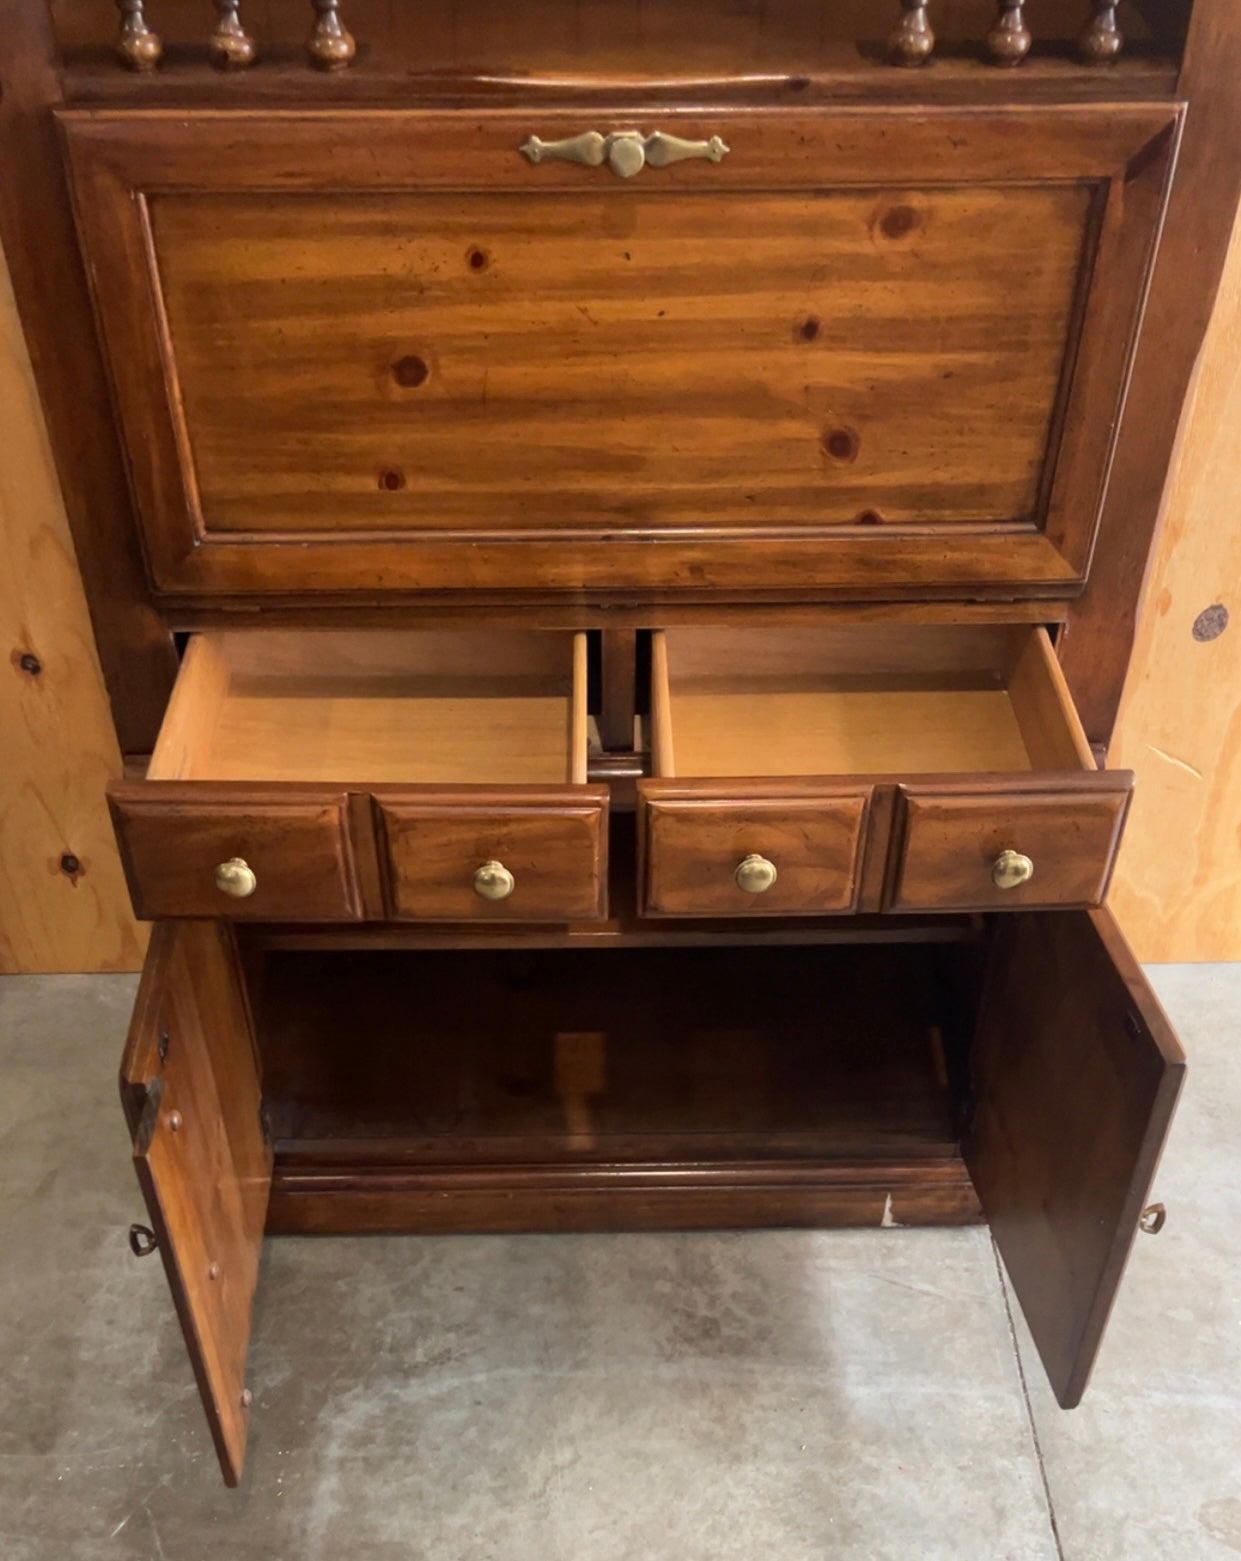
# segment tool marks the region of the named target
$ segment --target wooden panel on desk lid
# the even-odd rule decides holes
[[[1172,109],[1145,106],[1012,117],[1016,110],[919,116],[717,113],[691,124],[649,113],[623,139],[633,166],[584,165],[572,155],[582,117],[495,114],[462,119],[418,113],[255,119],[225,114],[69,115],[64,119],[82,223],[155,585],[166,592],[641,589],[826,591],[1056,589],[1085,571],[1127,351],[1175,139]]]
[[[67,522],[4,259],[0,253],[0,520],[0,730],[6,735],[0,773],[0,972],[131,970],[140,966],[147,935],[133,920],[105,803],[105,786],[122,768]]]
[[[1185,413],[1165,503],[1164,517],[1109,763],[1137,772],[1134,801],[1113,884],[1110,905],[1140,958],[1148,961],[1241,960],[1241,604],[1241,527],[1237,523],[1241,477],[1241,225],[1237,226],[1215,312]]]
[[[752,525],[756,519],[849,524],[870,509],[899,524],[980,522],[1034,513],[1091,198],[1086,188],[873,193],[780,194],[628,188],[609,182],[574,195],[431,194],[156,197],[151,212],[169,322],[208,534],[586,526]]]

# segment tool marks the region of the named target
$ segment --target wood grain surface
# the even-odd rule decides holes
[[[406,791],[386,788],[376,796],[376,819],[391,914],[397,918],[483,922],[592,920],[607,914],[608,794],[604,787],[458,787],[446,792],[430,786]],[[498,861],[516,880],[509,896],[489,901],[474,891],[474,874],[484,863]]]
[[[1227,268],[1184,418],[1166,500],[1163,521],[1110,760],[1137,773],[1134,801],[1112,888],[1111,906],[1140,958],[1149,961],[1241,960],[1241,617],[1241,233],[1235,231]]]
[[[849,1224],[961,1223],[977,1213],[954,1143],[950,1089],[937,1068],[928,1025],[935,1022],[936,971],[952,950],[905,948],[755,949],[745,962],[728,949],[415,953],[281,952],[270,955],[258,1025],[268,1103],[280,1169],[268,1228],[312,1230],[502,1230]]]
[[[1034,516],[1091,207],[1090,186],[722,194],[712,169],[700,189],[621,186],[615,179],[571,193],[152,197],[151,224],[206,534],[646,527],[842,524],[872,511],[889,525],[1029,519]]]
[[[1059,1402],[1068,1409],[1079,1401],[1092,1368],[1181,1086],[1186,1061],[1171,1027],[1107,910],[1031,914],[999,919],[970,1067],[976,1105],[963,1150],[1006,1269]]]
[[[693,25],[682,5],[652,9],[635,0],[583,7],[570,0],[537,0],[516,11],[503,0],[474,0],[467,13],[457,0],[430,0],[413,13],[390,0],[351,0],[340,9],[358,46],[349,68],[327,76],[306,66],[307,0],[247,0],[241,11],[258,43],[258,66],[220,88],[208,63],[207,27],[197,0],[163,0],[152,12],[166,46],[160,69],[141,78],[147,100],[166,101],[174,94],[211,100],[332,101],[417,96],[455,102],[465,98],[537,100],[640,89],[647,100],[708,91],[712,100],[779,96],[792,103],[885,94],[894,101],[968,93],[991,100],[1015,92],[1121,96],[1170,86],[1184,33],[1184,0],[1123,1],[1121,15],[1128,46],[1109,72],[1084,70],[1072,46],[1082,24],[1084,0],[1042,0],[1031,22],[1035,44],[1015,84],[985,61],[983,39],[996,18],[995,0],[936,0],[932,18],[938,42],[934,70],[911,72],[889,67],[887,39],[898,13],[898,0],[834,0],[828,8],[791,0],[716,9],[707,25]],[[58,35],[65,48],[71,94],[84,100],[119,100],[133,80],[115,59],[116,22],[108,7],[52,0]]]
[[[1177,111],[1159,106],[800,117],[733,111],[668,124],[679,136],[727,136],[727,158],[648,170],[631,187],[605,169],[521,157],[528,121],[507,115],[347,114],[259,119],[250,114],[63,115],[82,230],[113,367],[153,575],[165,594],[456,589],[937,594],[956,587],[1067,590],[1085,573],[1127,356],[1177,134]],[[544,140],[581,130],[580,118],[557,111],[539,119]]]
[[[140,966],[147,935],[133,920],[103,795],[108,781],[120,774],[121,763],[77,564],[6,266],[0,254],[0,560],[0,620],[4,634],[0,682],[0,726],[5,736],[0,770],[0,972],[131,970]]]
[[[231,930],[220,923],[161,923],[155,930],[121,1067],[121,1094],[134,1135],[134,1160],[226,1483],[234,1487],[240,1479],[250,1421],[245,1371],[273,1156],[260,1122],[260,1082],[249,1010]]]
[[[729,796],[727,788],[647,781],[640,783],[638,820],[641,834],[641,892],[643,913],[655,916],[769,917],[847,913],[858,908],[862,859],[868,835],[870,788],[788,783],[771,787],[751,781]],[[738,866],[750,854],[759,854],[776,865],[777,880],[762,893],[746,893],[735,880]]]
[[[345,793],[326,786],[234,783],[130,781],[111,785],[108,796],[135,908],[142,917],[215,917],[257,919],[343,920],[362,914]],[[238,858],[247,863],[258,882],[251,895],[237,899],[219,889],[215,879],[217,866]]]

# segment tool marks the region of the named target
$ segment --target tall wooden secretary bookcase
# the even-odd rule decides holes
[[[1078,1402],[1140,1221],[1185,1059],[1104,904],[1133,780],[1105,762],[1177,422],[1209,315],[1241,185],[1241,13],[1232,0],[470,0],[0,0],[0,223],[52,437],[128,773],[109,798],[136,910],[156,924],[120,1080],[149,1221],[131,1241],[161,1254],[227,1482],[240,1479],[252,1403],[244,1367],[263,1234],[990,1223],[1059,1401]]]

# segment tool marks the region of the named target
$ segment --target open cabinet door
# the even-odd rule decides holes
[[[121,1091],[134,1141],[135,1163],[227,1485],[239,1483],[248,1432],[248,1402],[244,1374],[272,1166],[272,1153],[260,1119],[260,1083],[250,1017],[232,931],[224,923],[188,921],[156,924],[121,1069]]]
[[[1020,912],[998,918],[972,1059],[973,1115],[963,1148],[976,1190],[1057,1398],[1065,1409],[1078,1404],[1091,1370],[1160,1154],[1184,1074],[1184,1055],[1161,1008],[1108,911]]]

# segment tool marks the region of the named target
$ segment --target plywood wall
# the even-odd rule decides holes
[[[1147,961],[1241,960],[1241,223],[1234,233],[1228,266],[1185,416],[1125,695],[1108,762],[1137,772],[1137,789],[1111,897],[1112,907],[1139,957]]]
[[[104,788],[121,764],[63,505],[16,310],[7,265],[0,254],[0,972],[109,971],[137,969],[145,946],[146,931],[134,924],[104,802]]]

